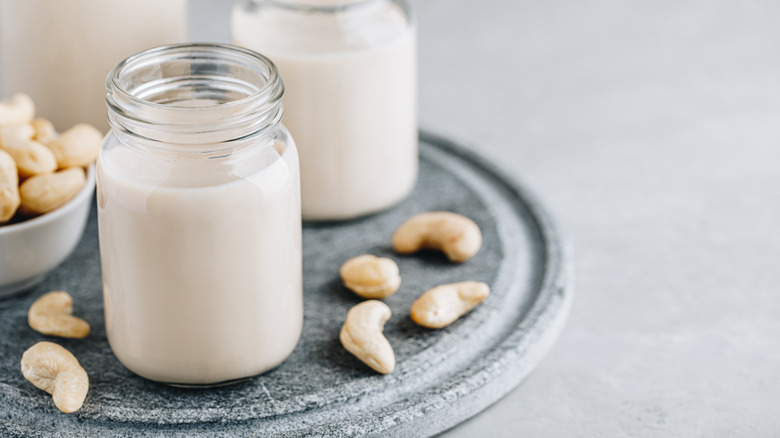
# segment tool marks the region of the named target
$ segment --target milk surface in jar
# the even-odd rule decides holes
[[[0,0],[0,90],[6,97],[21,92],[29,94],[35,102],[39,113],[51,120],[59,130],[63,130],[79,122],[88,122],[104,131],[108,128],[106,121],[104,80],[109,71],[128,54],[161,44],[179,43],[187,40],[187,0]]]
[[[281,122],[283,85],[271,61],[257,54],[231,46],[199,44],[162,47],[145,51],[122,62],[107,80],[109,113],[112,130],[106,138],[98,162],[98,214],[107,335],[114,354],[130,370],[149,379],[176,385],[214,385],[256,375],[280,364],[294,349],[302,329],[301,228],[298,159],[295,144]]]
[[[416,31],[405,2],[384,0],[244,0],[234,7],[232,19],[232,42],[266,54],[276,63],[287,85],[284,121],[295,137],[301,156],[303,218],[313,220],[334,220],[349,219],[388,208],[404,199],[413,188],[417,174],[416,49]]]

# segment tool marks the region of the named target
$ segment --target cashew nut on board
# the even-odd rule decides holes
[[[0,223],[8,221],[13,217],[21,202],[18,186],[18,177],[16,164],[13,158],[9,154],[0,149]]]
[[[414,322],[424,327],[436,329],[446,327],[455,321],[461,316],[469,312],[488,297],[490,293],[488,285],[482,282],[467,281],[437,286],[423,293],[413,304],[411,308],[411,316]]]
[[[395,358],[393,349],[383,333],[384,325],[392,313],[390,309],[385,303],[375,300],[369,300],[358,304],[349,310],[346,320],[340,332],[340,340],[345,349],[376,371],[382,374],[387,374],[393,371],[395,364]]]
[[[55,173],[33,176],[22,183],[20,187],[21,203],[21,212],[28,215],[43,214],[53,210],[65,204],[79,192],[86,182],[86,177],[83,169],[79,167],[72,167]]]
[[[38,388],[43,390],[52,395],[56,408],[65,413],[72,413],[81,408],[88,392],[89,381],[87,374],[74,355],[59,345],[51,342],[39,342],[24,352],[21,361],[21,371],[25,378]]]
[[[472,220],[462,215],[450,212],[426,212],[414,216],[405,221],[395,232],[392,237],[392,244],[395,251],[401,254],[407,254],[416,252],[421,249],[432,249],[441,250],[453,262],[464,262],[470,259],[479,251],[482,241],[480,229]]]
[[[70,338],[82,338],[87,336],[90,331],[90,327],[88,323],[80,318],[73,316],[73,299],[67,292],[61,291],[52,291],[38,298],[31,306],[28,311],[28,324],[36,331],[42,334]]]
[[[363,298],[382,299],[394,294],[399,288],[401,281],[397,264],[391,259],[378,257],[366,254],[348,260],[340,267],[340,276],[345,286]]]

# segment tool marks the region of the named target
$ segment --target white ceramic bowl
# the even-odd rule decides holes
[[[45,274],[63,262],[74,250],[83,234],[89,213],[95,188],[95,168],[92,164],[87,171],[87,182],[77,195],[66,204],[55,210],[40,216],[18,223],[0,227],[0,298],[5,297],[30,288],[42,280]]]

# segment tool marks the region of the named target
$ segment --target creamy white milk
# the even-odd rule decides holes
[[[384,209],[398,203],[412,190],[417,173],[416,54],[416,32],[399,7],[389,2],[379,1],[335,14],[302,13],[284,8],[264,7],[253,13],[238,7],[233,12],[232,35],[234,43],[264,53],[277,65],[286,85],[284,122],[296,139],[301,159],[302,211],[304,219],[315,220],[347,219]],[[328,5],[335,2],[321,1],[317,5]]]
[[[80,122],[88,122],[103,130],[107,129],[104,85],[106,76],[117,63],[130,54],[156,45],[186,41],[187,37],[186,0],[0,0],[0,65],[2,69],[0,89],[5,97],[21,91],[29,94],[36,103],[37,113],[51,120],[60,131]]]
[[[146,160],[128,147],[104,147],[98,163],[98,211],[107,336],[114,354],[130,370],[149,379],[176,384],[214,384],[261,373],[281,363],[296,346],[302,327],[301,234],[298,162],[295,146],[278,145],[221,165],[218,158],[207,160]]]

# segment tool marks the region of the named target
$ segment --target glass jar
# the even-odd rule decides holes
[[[416,49],[416,30],[405,1],[375,0],[242,0],[234,7],[231,26],[233,43],[265,53],[278,67],[287,85],[284,121],[295,137],[300,151],[302,179],[302,215],[307,220],[344,220],[383,210],[403,200],[412,190],[417,176]]]
[[[298,158],[295,143],[281,122],[284,85],[273,63],[262,55],[237,47],[215,44],[184,44],[154,48],[124,59],[106,80],[110,131],[102,146],[97,168],[98,218],[107,336],[115,356],[130,370],[151,380],[184,386],[215,385],[259,374],[280,364],[293,351],[302,330],[301,230]]]
[[[90,0],[0,0],[0,60],[2,71],[0,89],[7,98],[19,91],[31,95],[36,105],[38,114],[51,120],[59,130],[64,130],[77,123],[88,122],[105,132],[108,127],[106,121],[103,82],[107,73],[128,54],[154,46],[187,41],[187,0],[144,0],[122,1]]]

